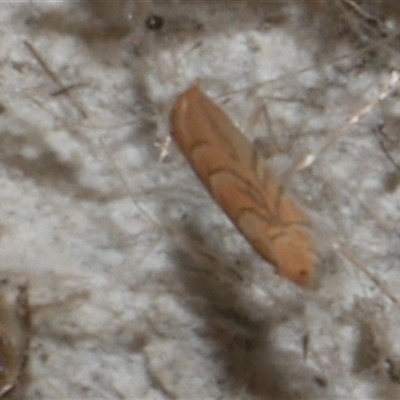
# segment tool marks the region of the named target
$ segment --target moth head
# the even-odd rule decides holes
[[[312,286],[315,278],[316,252],[315,243],[308,231],[302,227],[293,227],[283,235],[275,240],[274,245],[274,249],[278,259],[278,273],[287,278],[300,285],[308,287]]]

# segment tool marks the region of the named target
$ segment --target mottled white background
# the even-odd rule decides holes
[[[12,284],[28,282],[32,322],[29,351],[29,379],[24,389],[27,398],[150,399],[394,399],[400,396],[399,286],[400,274],[398,217],[400,198],[399,98],[396,92],[344,132],[311,167],[297,173],[284,173],[306,154],[316,154],[333,133],[384,91],[393,70],[400,69],[397,15],[400,11],[394,2],[318,1],[313,2],[173,1],[54,2],[32,1],[0,4],[0,199],[0,275]],[[317,288],[306,291],[275,275],[273,268],[257,256],[205,192],[173,143],[162,161],[159,157],[169,132],[168,115],[176,97],[196,80],[252,139],[285,186],[310,214],[321,250]],[[145,27],[146,18],[155,14],[164,17],[164,26],[156,32]]]

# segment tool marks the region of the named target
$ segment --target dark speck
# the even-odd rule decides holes
[[[164,19],[160,16],[156,15],[150,15],[146,20],[146,27],[149,29],[153,30],[157,30],[161,29],[164,23]]]
[[[320,387],[327,387],[328,385],[328,384],[327,380],[323,377],[319,376],[315,376],[314,379],[315,383]]]

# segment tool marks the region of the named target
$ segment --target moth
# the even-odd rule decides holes
[[[224,111],[220,108],[196,86],[193,86],[180,95],[173,107],[170,119],[172,137],[191,166],[205,187],[220,207],[258,254],[274,266],[279,274],[288,278],[299,285],[309,286],[314,281],[317,249],[316,242],[312,235],[310,219],[285,192],[272,172],[267,168],[255,147],[234,124]]]

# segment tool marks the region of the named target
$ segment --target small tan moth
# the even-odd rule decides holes
[[[198,176],[211,195],[252,246],[262,257],[275,266],[279,274],[288,278],[300,285],[309,286],[314,279],[317,247],[310,231],[310,220],[284,192],[274,175],[266,168],[256,149],[238,129],[224,112],[195,85],[183,93],[175,103],[171,116],[171,135]]]

